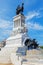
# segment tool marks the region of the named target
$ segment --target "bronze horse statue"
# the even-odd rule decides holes
[[[22,15],[22,13],[24,9],[24,6],[23,8],[24,3],[22,3],[22,7],[21,8],[19,4],[16,10],[16,11],[17,16],[20,12]]]

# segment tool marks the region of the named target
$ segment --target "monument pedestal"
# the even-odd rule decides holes
[[[26,51],[27,48],[26,48],[24,43],[27,38],[28,38],[26,32],[26,27],[24,26],[25,22],[25,18],[24,15],[18,14],[20,15],[15,16],[13,22],[14,20],[13,28],[13,32],[10,37],[6,40],[6,44],[5,47],[2,48],[0,52],[0,63],[11,63],[11,58],[10,58],[12,53],[17,54],[18,53],[22,53],[20,51],[24,52],[23,54],[24,54],[26,53],[23,51]],[[14,58],[16,59],[15,56]],[[18,56],[17,55],[17,57],[18,57]],[[14,62],[15,62],[15,61],[14,60]]]
[[[13,27],[13,31],[11,35],[6,41],[6,45],[17,47],[18,45],[18,47],[26,45],[24,43],[26,39],[29,39],[27,35],[27,28],[25,26],[25,16],[21,14],[20,14],[16,16],[15,16],[13,20],[14,22]]]

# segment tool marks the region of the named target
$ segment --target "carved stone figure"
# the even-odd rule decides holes
[[[27,39],[25,43],[25,46],[27,46],[29,50],[31,47],[31,49],[35,49],[38,48],[39,45],[34,38],[32,41],[31,39]]]

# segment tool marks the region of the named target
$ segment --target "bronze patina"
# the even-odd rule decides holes
[[[20,14],[21,13],[22,14],[24,10],[24,4],[23,2],[21,8],[20,5],[18,5],[16,11],[16,15]]]

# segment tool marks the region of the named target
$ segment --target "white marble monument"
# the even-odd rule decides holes
[[[19,46],[23,46],[26,39],[27,37],[28,39],[27,34],[27,28],[25,26],[25,16],[21,14],[20,14],[16,16],[15,16],[13,20],[14,22],[13,26],[13,30],[11,35],[6,41],[8,42],[5,44],[10,45]]]
[[[29,38],[27,34],[27,27],[25,26],[25,16],[22,13],[23,12],[23,4],[22,4],[22,7],[20,7],[16,9],[16,13],[17,15],[15,17],[13,17],[13,21],[14,23],[13,23],[13,30],[12,30],[11,36],[8,39],[6,39],[6,45],[5,46],[3,46],[3,48],[1,48],[1,50],[0,50],[0,63],[4,63],[4,64],[12,63],[13,65],[39,65],[37,64],[38,62],[43,62],[43,59],[41,59],[41,58],[43,58],[41,54],[42,52],[38,50],[30,50],[30,51],[27,51],[27,46],[24,44],[27,43],[26,41],[28,40],[29,41]],[[36,53],[38,53],[37,55]],[[29,62],[31,63],[29,64]],[[39,61],[40,58],[40,61]],[[40,63],[43,64],[43,63]],[[30,44],[30,42],[29,43]],[[26,53],[26,52],[28,52]],[[35,52],[37,52],[35,53]],[[36,59],[34,60],[34,59]],[[34,64],[34,63],[36,63]],[[40,54],[40,55],[39,54]],[[39,55],[39,56],[38,55]],[[40,55],[41,55],[41,56]]]
[[[39,50],[34,49],[36,50],[32,49],[34,50],[30,50],[28,51],[26,46],[25,45],[26,40],[30,38],[27,36],[27,29],[25,25],[25,16],[22,14],[18,14],[20,15],[16,15],[13,19],[14,24],[13,25],[13,30],[11,36],[7,39],[6,40],[6,44],[2,49],[1,47],[0,54],[0,63],[8,64],[11,63],[14,65],[39,65],[37,64],[41,65],[43,65],[43,59],[42,50],[41,49]],[[39,61],[41,63],[39,64]],[[30,43],[29,42],[29,44],[30,44]],[[27,51],[27,52],[26,53],[26,51]]]
[[[8,39],[6,39],[6,45],[2,48],[0,52],[0,63],[11,63],[12,57],[11,56],[12,56],[12,53],[14,53],[15,56],[17,54],[19,55],[19,53],[23,52],[24,55],[25,55],[26,49],[27,49],[25,45],[25,42],[27,39],[29,39],[26,33],[27,32],[27,28],[25,27],[25,16],[21,14],[17,15],[13,19],[14,24],[13,24],[13,30],[11,36]],[[20,61],[19,62],[17,61],[16,62],[14,61],[13,62],[15,62],[15,63],[18,62],[19,63]],[[14,57],[17,60],[16,56]],[[17,57],[18,57],[18,56]]]

